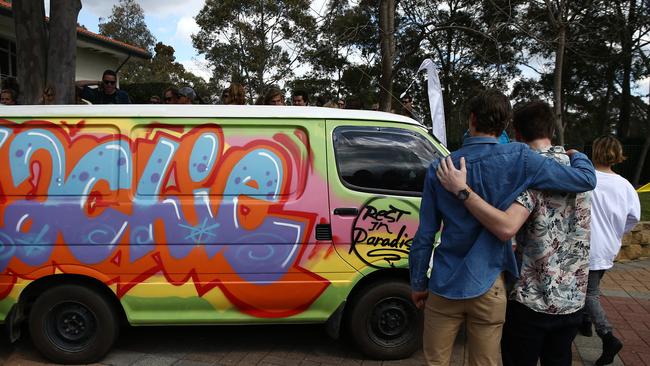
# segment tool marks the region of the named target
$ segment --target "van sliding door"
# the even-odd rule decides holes
[[[135,279],[122,301],[131,309],[130,318],[134,323],[160,323],[261,322],[290,317],[307,320],[325,320],[330,313],[316,302],[331,288],[333,280],[321,274],[331,241],[316,239],[317,225],[329,220],[327,193],[325,121],[286,119],[192,119],[179,121],[160,121],[154,125],[141,124],[132,131],[136,160],[134,165],[137,181],[129,225],[133,225],[131,250],[121,263],[130,266]],[[141,268],[150,269],[145,276],[139,275]]]
[[[406,267],[409,250],[418,225],[420,199],[426,170],[431,162],[440,155],[423,129],[416,126],[391,124],[378,122],[368,123],[336,121],[328,121],[328,172],[330,184],[330,213],[334,244],[338,254],[362,273],[368,273],[376,269]]]

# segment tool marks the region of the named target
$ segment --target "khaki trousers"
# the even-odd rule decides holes
[[[500,364],[500,344],[506,309],[507,300],[503,277],[502,273],[490,289],[484,294],[478,298],[458,300],[452,300],[430,293],[425,306],[423,345],[425,358],[428,365],[443,366],[449,365],[454,342],[460,327],[465,320],[469,358],[467,365],[473,366],[487,366]]]

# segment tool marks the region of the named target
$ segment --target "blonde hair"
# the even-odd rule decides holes
[[[603,136],[594,140],[592,147],[592,161],[596,164],[611,166],[623,162],[626,158],[623,154],[622,146],[618,139],[613,136]]]
[[[245,92],[244,87],[240,84],[236,83],[232,83],[227,90],[229,95],[224,99],[224,104],[235,105],[245,105]]]

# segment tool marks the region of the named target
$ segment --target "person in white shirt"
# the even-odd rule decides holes
[[[623,235],[631,230],[640,220],[640,203],[638,195],[630,183],[624,178],[612,171],[611,167],[625,160],[620,142],[614,136],[605,136],[595,140],[593,144],[592,160],[596,169],[597,184],[595,189],[592,193],[591,217],[591,244],[589,274],[586,303],[586,321],[581,331],[585,335],[590,335],[591,331],[590,321],[594,323],[597,335],[602,339],[602,354],[594,365],[606,365],[612,363],[615,356],[622,348],[622,342],[612,334],[612,328],[600,303],[600,282],[606,270],[613,266],[613,262],[621,247],[621,242]]]

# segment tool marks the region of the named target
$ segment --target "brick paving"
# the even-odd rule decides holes
[[[641,260],[615,264],[613,269],[607,272],[601,284],[602,294],[601,299],[609,320],[614,328],[614,334],[622,340],[624,347],[615,360],[614,365],[650,365],[650,259]],[[575,342],[579,355],[586,366],[591,365],[599,357],[601,349],[600,339],[596,336],[589,338],[579,336]]]
[[[160,365],[189,366],[227,365],[256,366],[321,366],[344,365],[377,366],[407,366],[424,364],[421,350],[408,359],[395,361],[377,361],[364,358],[346,339],[334,340],[327,336],[322,325],[273,325],[266,326],[152,327],[132,327],[124,329],[113,350],[97,365],[134,366]],[[612,365],[650,365],[650,258],[633,262],[619,263],[605,275],[602,285],[603,302],[609,318],[615,329],[615,334],[622,339],[625,346]],[[21,366],[49,365],[32,347],[28,334],[23,334],[23,338],[15,344],[10,344],[3,338],[0,342],[0,365]],[[578,336],[574,344],[573,365],[591,366],[600,354],[601,341],[596,335],[590,338]],[[460,334],[455,343],[452,365],[460,366],[465,364],[464,335]]]

